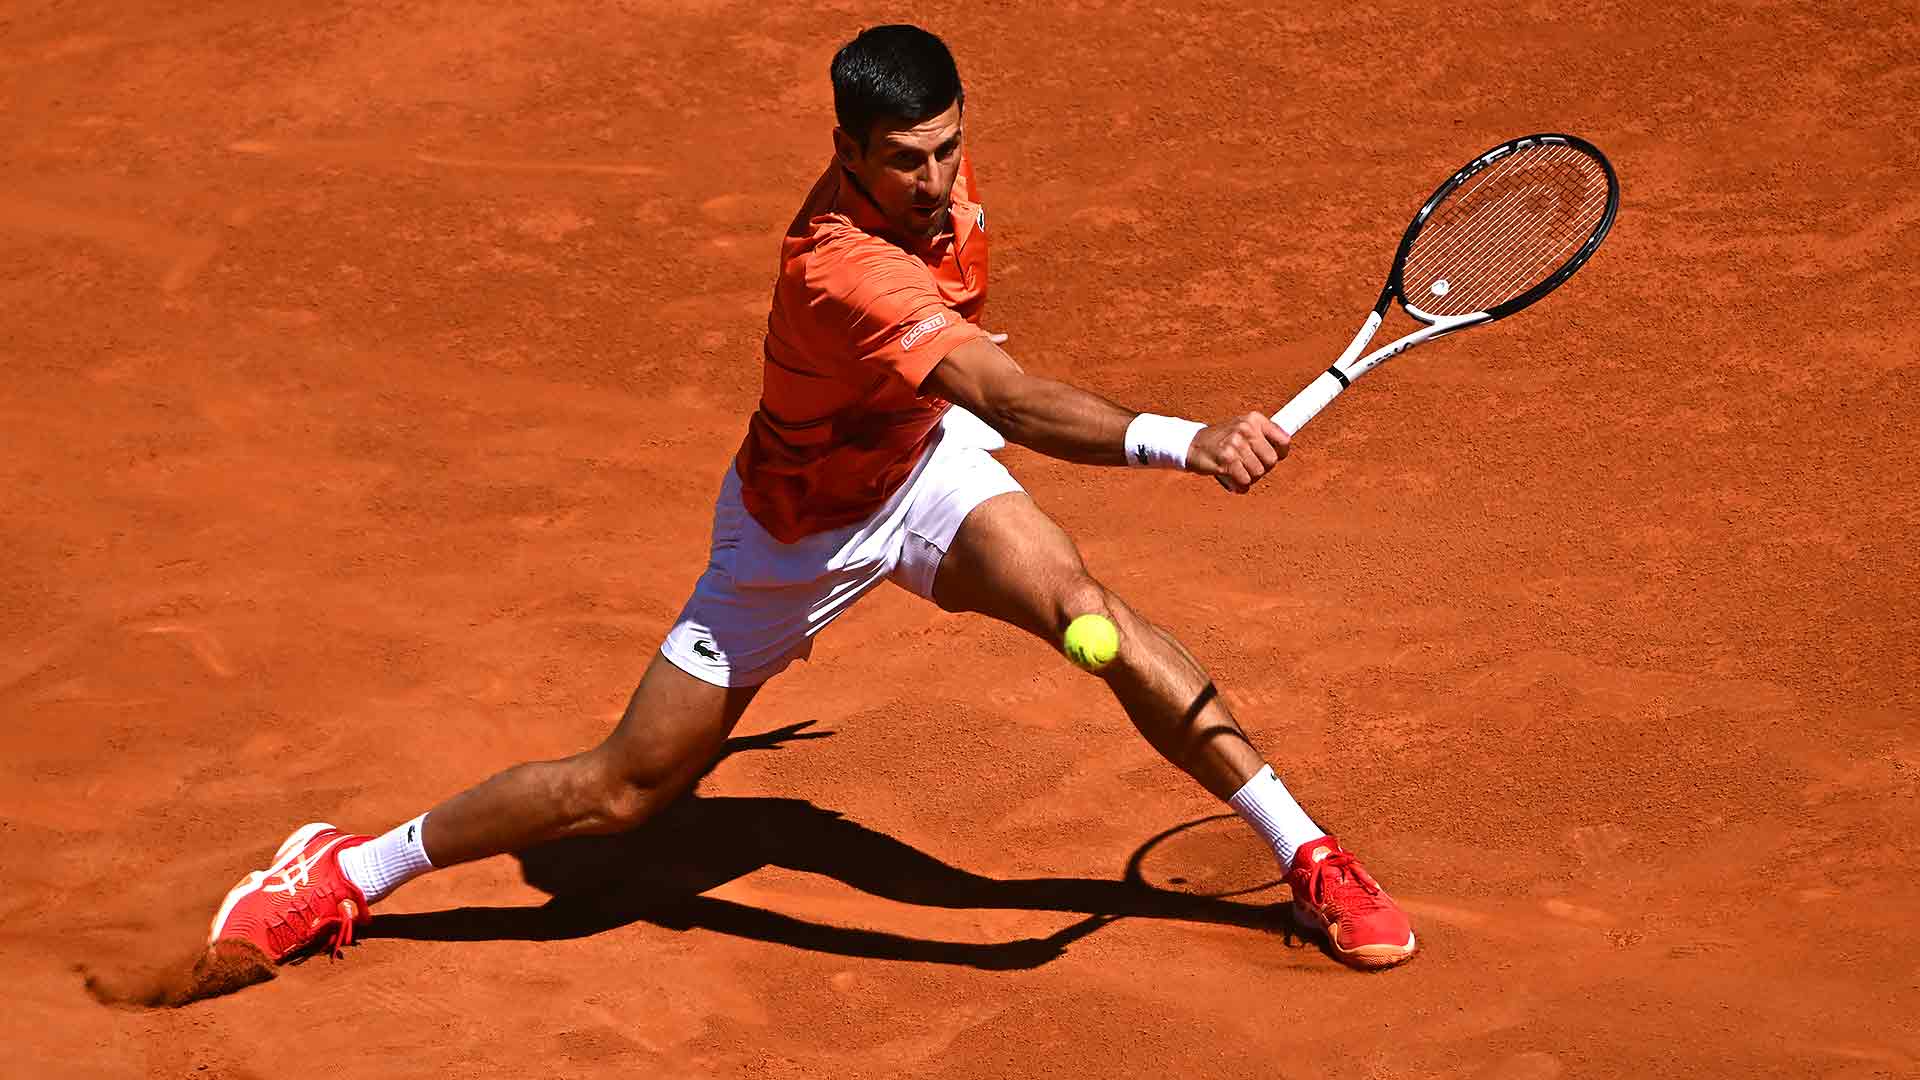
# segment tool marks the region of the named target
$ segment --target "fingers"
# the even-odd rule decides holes
[[[1246,462],[1247,455],[1235,449],[1230,439],[1224,444],[1211,472],[1218,483],[1226,490],[1235,494],[1247,494],[1259,475]]]
[[[1260,463],[1263,473],[1277,465],[1284,453],[1284,449],[1273,445],[1265,436],[1264,432],[1257,432],[1245,439],[1252,454]]]
[[[1251,452],[1269,469],[1286,456],[1290,447],[1290,439],[1285,432],[1266,415],[1258,413],[1249,413],[1235,421],[1237,432],[1244,440]]]
[[[1290,449],[1290,435],[1270,417],[1263,414],[1250,414],[1258,421],[1270,444],[1276,448],[1279,458],[1285,458]]]
[[[1232,422],[1223,463],[1229,478],[1243,490],[1248,489],[1278,463],[1285,452],[1287,444],[1283,441],[1276,445],[1266,429],[1271,426],[1267,418],[1255,413],[1249,413]]]
[[[1248,413],[1241,417],[1218,426],[1218,448],[1212,471],[1223,487],[1237,494],[1245,494],[1287,455],[1291,442],[1285,431],[1264,414]]]
[[[1229,455],[1224,462],[1226,477],[1234,484],[1237,491],[1243,493],[1251,488],[1254,482],[1264,475],[1265,470],[1249,452],[1244,442],[1236,436],[1229,444]]]

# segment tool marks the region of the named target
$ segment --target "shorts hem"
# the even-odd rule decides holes
[[[763,684],[782,672],[796,660],[803,658],[798,655],[790,655],[776,662],[745,672],[715,669],[712,665],[681,654],[663,643],[659,653],[681,671],[703,682],[722,688],[741,688]]]

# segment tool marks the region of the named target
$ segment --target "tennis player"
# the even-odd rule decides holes
[[[685,792],[715,757],[761,686],[810,652],[814,635],[887,580],[951,611],[978,612],[1025,630],[1056,649],[1075,616],[1102,613],[1119,629],[1118,657],[1098,674],[1153,748],[1238,812],[1278,856],[1300,921],[1324,933],[1334,954],[1356,967],[1391,967],[1416,951],[1407,916],[1349,852],[1310,819],[1242,732],[1198,663],[1179,642],[1089,575],[1075,544],[990,453],[1008,440],[1071,463],[1187,470],[1245,494],[1288,452],[1288,436],[1259,412],[1211,425],[1123,408],[1087,391],[1025,372],[980,325],[988,284],[988,227],[965,156],[963,86],[947,46],[926,30],[900,25],[870,28],[839,50],[830,67],[835,99],[834,156],[785,234],[764,347],[764,395],[717,495],[709,563],[611,734],[598,746],[559,760],[520,764],[375,837],[315,822],[293,832],[270,863],[235,885],[213,920],[209,940],[251,942],[276,963],[317,946],[343,947],[393,889],[427,872],[571,836],[629,831]]]

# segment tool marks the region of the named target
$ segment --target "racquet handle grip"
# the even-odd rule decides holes
[[[1272,417],[1273,422],[1291,437],[1345,389],[1347,382],[1329,370],[1321,375]]]

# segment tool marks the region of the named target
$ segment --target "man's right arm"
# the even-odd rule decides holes
[[[956,346],[931,371],[920,388],[967,408],[1011,441],[1059,459],[1083,464],[1128,465],[1128,433],[1139,414],[1069,384],[1025,373],[996,343],[982,337]],[[1288,436],[1264,414],[1250,414],[1199,430],[1183,448],[1185,471],[1221,478],[1235,492],[1244,493],[1287,454]]]

